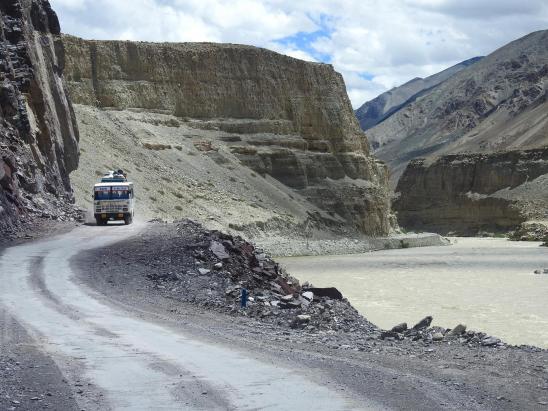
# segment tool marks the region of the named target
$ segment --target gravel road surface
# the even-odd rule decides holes
[[[179,409],[287,409],[288,405],[299,408],[322,410],[378,408],[371,403],[358,402],[343,391],[338,391],[309,380],[305,374],[249,356],[233,347],[197,340],[182,332],[137,317],[126,310],[121,310],[102,303],[99,297],[85,290],[76,282],[68,260],[79,251],[112,243],[137,233],[143,226],[133,225],[116,227],[82,227],[52,240],[35,242],[6,249],[0,260],[3,286],[0,291],[0,303],[19,321],[25,326],[44,351],[51,356],[74,386],[79,407],[87,409]],[[87,267],[92,274],[94,267]]]

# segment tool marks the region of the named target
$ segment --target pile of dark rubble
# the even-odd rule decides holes
[[[456,342],[472,346],[499,347],[507,346],[500,339],[488,335],[484,333],[468,330],[466,326],[461,323],[452,329],[448,329],[438,326],[430,327],[433,319],[431,316],[427,316],[409,329],[406,323],[399,324],[395,326],[390,330],[382,331],[380,338],[395,341],[399,341],[407,339],[414,341],[421,341],[426,344],[430,344],[444,342]]]
[[[147,277],[172,298],[207,308],[250,317],[286,329],[303,330],[312,333],[355,333],[367,339],[379,339],[394,343],[404,341],[427,345],[445,343],[457,343],[474,347],[507,347],[500,339],[481,332],[467,330],[465,325],[459,324],[453,330],[431,325],[433,317],[429,316],[410,328],[404,323],[384,331],[368,321],[354,309],[336,288],[317,288],[307,283],[301,284],[262,251],[240,237],[236,237],[217,231],[209,231],[188,219],[168,226],[175,227],[176,232],[169,235],[169,241],[162,241],[154,238],[140,241],[149,242],[154,241],[154,247],[139,247],[147,251],[141,254],[131,251],[132,255],[146,264]],[[246,308],[241,307],[243,289],[247,291]],[[151,249],[155,250],[151,256]]]
[[[240,237],[236,237],[217,231],[204,230],[199,224],[186,220],[175,224],[178,235],[174,236],[154,258],[149,259],[148,263],[153,269],[149,271],[148,277],[175,298],[203,306],[229,312],[235,315],[244,315],[282,326],[297,329],[304,329],[310,332],[325,330],[349,332],[358,330],[371,332],[378,329],[357,312],[336,288],[316,288],[307,283],[302,285],[262,251]],[[247,292],[246,307],[241,307],[243,289]],[[177,271],[171,269],[166,271],[166,267],[178,267]]]

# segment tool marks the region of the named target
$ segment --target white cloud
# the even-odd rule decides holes
[[[58,8],[63,7],[69,10],[80,10],[84,9],[84,6],[86,2],[86,0],[54,0],[50,1],[54,7]]]
[[[484,55],[512,40],[535,30],[548,28],[548,2],[542,0],[401,0],[245,0],[51,0],[52,5],[59,14],[63,31],[86,38],[158,41],[206,41],[244,43],[269,48],[294,57],[312,61],[325,58],[344,76],[350,97],[355,107],[385,90],[414,78],[430,75],[460,61],[479,55]],[[300,33],[312,33],[318,31],[319,35],[309,38],[299,37]],[[289,41],[277,41],[289,37]]]
[[[296,45],[290,44],[285,46],[278,43],[271,42],[273,43],[267,43],[264,47],[277,52],[294,58],[312,62],[317,62],[317,59],[305,51],[298,49]]]

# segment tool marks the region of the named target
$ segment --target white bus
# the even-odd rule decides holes
[[[94,205],[94,216],[98,225],[105,225],[110,221],[123,220],[127,225],[132,223],[134,215],[134,190],[133,183],[127,181],[126,177],[120,169],[118,172],[107,173],[101,180],[101,182],[94,185],[93,193]]]

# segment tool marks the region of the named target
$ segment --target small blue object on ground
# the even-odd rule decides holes
[[[248,294],[248,290],[244,288],[242,288],[241,291],[241,308],[246,308],[247,306]]]

